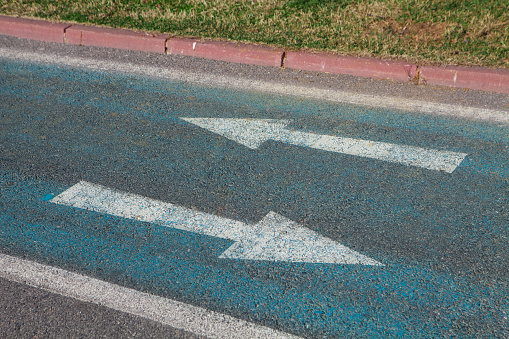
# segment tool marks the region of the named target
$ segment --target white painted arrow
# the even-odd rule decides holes
[[[178,206],[172,204],[82,181],[50,200],[54,203],[151,223],[205,235],[228,239],[235,241],[228,249],[221,254],[220,258],[275,261],[320,263],[369,265],[382,266],[383,264],[348,248],[338,243],[273,212],[268,213],[261,221],[253,225],[201,212]]]
[[[451,173],[457,168],[467,154],[448,151],[437,150],[389,143],[316,134],[290,130],[286,128],[291,122],[290,120],[259,119],[223,118],[186,118],[181,119],[223,136],[253,149],[257,148],[264,142],[268,140],[278,141],[299,146],[308,147],[333,152],[365,157],[385,161],[398,163]]]

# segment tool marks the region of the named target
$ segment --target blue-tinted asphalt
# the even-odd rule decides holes
[[[509,140],[507,127],[401,112],[202,87],[156,79],[20,63],[0,60],[0,251],[93,276],[111,282],[201,306],[295,334],[313,337],[409,337],[474,336],[509,337]],[[381,267],[277,263],[218,259],[219,254],[232,244],[228,241],[52,204],[49,200],[81,179],[234,219],[255,223],[272,210],[385,264]],[[294,119],[293,129],[467,153],[467,159],[451,174],[268,142],[254,151],[179,120],[180,116],[277,118]]]

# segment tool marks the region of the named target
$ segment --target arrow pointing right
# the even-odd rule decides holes
[[[242,222],[205,213],[168,203],[82,181],[50,200],[54,203],[151,223],[205,235],[234,240],[233,244],[221,254],[220,258],[235,259],[317,263],[350,264],[384,266],[381,263],[346,247],[274,212],[270,212],[259,222],[255,224],[246,224]]]
[[[467,154],[455,152],[431,149],[373,141],[294,131],[286,128],[291,122],[290,120],[260,119],[225,118],[180,118],[186,121],[223,136],[253,149],[258,148],[264,141],[273,140],[300,146],[375,159],[385,161],[398,163],[451,173],[457,168]]]

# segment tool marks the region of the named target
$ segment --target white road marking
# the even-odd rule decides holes
[[[22,283],[68,297],[100,305],[116,310],[138,316],[199,335],[215,338],[298,338],[298,337],[223,314],[177,301],[141,292],[61,269],[6,255],[0,253],[0,277]]]
[[[186,121],[223,136],[253,149],[258,148],[264,141],[273,140],[300,146],[308,147],[328,151],[352,155],[425,168],[432,170],[437,170],[452,173],[463,160],[467,154],[448,151],[421,148],[413,146],[399,145],[381,142],[324,135],[288,130],[286,126],[292,122],[288,120],[258,119],[225,118],[180,118]]]
[[[361,254],[273,212],[268,213],[261,221],[253,225],[201,212],[178,206],[172,204],[82,181],[50,200],[54,203],[151,223],[205,235],[228,239],[235,241],[226,251],[221,254],[220,258],[275,261],[366,265],[383,266],[381,263]]]
[[[440,103],[397,97],[363,94],[353,92],[297,86],[285,83],[252,80],[239,77],[226,76],[214,74],[196,73],[161,67],[133,64],[133,63],[77,57],[40,51],[36,52],[28,52],[24,50],[2,47],[0,51],[0,57],[31,62],[36,62],[61,65],[99,70],[121,72],[194,83],[212,87],[231,88],[296,97],[302,97],[364,106],[379,107],[437,115],[451,116],[481,121],[487,121],[509,126],[509,111],[500,110]]]

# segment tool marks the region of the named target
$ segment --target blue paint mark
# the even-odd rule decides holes
[[[254,95],[240,91],[227,91],[139,77],[1,61],[0,94],[2,98],[0,112],[10,120],[0,131],[0,143],[20,149],[18,157],[2,154],[2,164],[12,170],[0,172],[0,250],[155,294],[173,298],[294,333],[314,337],[329,336],[352,337],[469,337],[481,332],[509,338],[507,268],[508,210],[509,158],[507,148],[507,128],[438,117],[432,119],[417,114],[326,103],[312,100],[300,102],[268,95]],[[316,228],[323,235],[336,232],[345,240],[344,244],[384,263],[385,268],[234,261],[217,258],[232,242],[50,204],[47,198],[68,188],[78,180],[87,180],[121,189],[126,186],[135,193],[163,199],[189,207],[190,202],[210,213],[223,209],[223,215],[240,220],[272,210]],[[228,141],[192,128],[177,118],[181,116],[232,116],[230,112],[246,118],[296,118],[295,129],[338,134],[328,129],[328,119],[347,136],[470,153],[466,160],[452,175],[317,152],[297,147],[287,148],[271,141],[256,151],[247,150]],[[97,88],[114,94],[97,96]],[[25,82],[17,87],[15,80],[24,78]],[[310,121],[322,122],[315,127]]]
[[[47,201],[51,200],[54,196],[54,194],[45,194],[42,198],[43,201]]]
[[[144,119],[156,123],[165,123],[174,128],[189,128],[188,124],[182,122],[178,117],[229,117],[233,114],[247,118],[282,118],[295,117],[304,121],[322,121],[319,129],[315,131],[313,127],[296,120],[295,128],[299,130],[400,144],[469,153],[468,157],[460,167],[464,170],[498,175],[509,178],[508,158],[505,146],[507,142],[507,127],[440,116],[433,117],[391,109],[376,109],[316,100],[296,101],[291,98],[282,98],[268,94],[255,94],[239,90],[229,91],[185,84],[173,81],[87,70],[70,70],[64,67],[47,65],[39,65],[0,60],[0,68],[3,72],[0,89],[0,94],[6,98],[22,98],[27,101],[40,102],[51,100],[55,102],[54,107],[63,106],[69,111],[55,112],[65,117],[70,112],[82,112],[87,115],[96,115],[102,120],[114,115],[120,117],[132,119],[137,123]],[[38,113],[25,115],[22,125],[28,129],[48,122],[51,116]],[[38,79],[26,79],[27,85],[13,88],[15,81],[9,81],[9,77],[20,79],[27,74],[37,74]],[[95,88],[104,88],[112,94],[102,97],[91,94]],[[80,132],[84,135],[94,135],[97,124],[85,128]],[[479,143],[492,143],[493,152],[480,151]],[[82,143],[74,147],[81,150],[90,150],[90,146]],[[32,138],[29,134],[22,138]],[[78,121],[67,121],[71,124]]]
[[[49,192],[59,192],[68,188],[57,183],[34,180],[4,171],[1,175],[3,206],[0,217],[0,250],[5,253],[21,255],[40,262],[76,271],[114,283],[190,303],[283,330],[307,336],[330,336],[384,338],[389,337],[401,338],[459,336],[468,336],[468,328],[464,328],[465,323],[492,328],[507,329],[509,297],[507,285],[477,285],[459,276],[437,272],[408,261],[385,260],[385,268],[353,266],[248,262],[217,259],[217,255],[230,246],[231,242],[166,228],[53,204],[39,198]]]
[[[492,141],[507,141],[506,127],[486,123],[474,122],[448,117],[423,115],[393,109],[371,108],[347,104],[332,103],[321,100],[307,100],[296,103],[293,98],[282,98],[278,95],[260,94],[238,90],[224,90],[163,79],[157,79],[135,75],[118,74],[84,69],[78,70],[60,66],[29,64],[22,62],[0,60],[0,67],[5,74],[5,86],[0,87],[0,93],[33,100],[48,99],[49,95],[68,105],[70,109],[82,109],[86,107],[98,110],[106,115],[112,112],[157,120],[170,120],[177,124],[184,124],[175,118],[180,116],[217,117],[218,111],[211,111],[215,101],[233,109],[220,111],[224,117],[237,117],[243,113],[246,117],[260,117],[260,113],[268,114],[279,113],[279,118],[288,117],[287,113],[290,109],[295,117],[321,119],[333,118],[369,127],[359,131],[360,126],[349,125],[344,133],[359,133],[345,136],[364,138],[367,133],[376,133],[375,127],[384,127],[383,133],[376,135],[378,141],[401,143],[411,145],[417,142],[424,147],[423,141],[438,148],[439,144],[450,146],[449,135]],[[43,79],[35,84],[14,90],[8,84],[8,74],[20,78],[20,74],[34,74]],[[88,97],[88,88],[105,87],[114,92],[112,97]],[[429,140],[412,139],[412,135],[417,131],[430,133]],[[133,93],[142,98],[142,105],[133,109],[136,104]],[[51,85],[63,82],[72,86],[59,88]],[[27,115],[31,121],[43,118],[35,116]],[[402,140],[401,131],[407,132]],[[398,134],[391,133],[394,129],[398,129]],[[462,149],[449,149],[454,152]],[[190,101],[194,102],[191,108]]]

